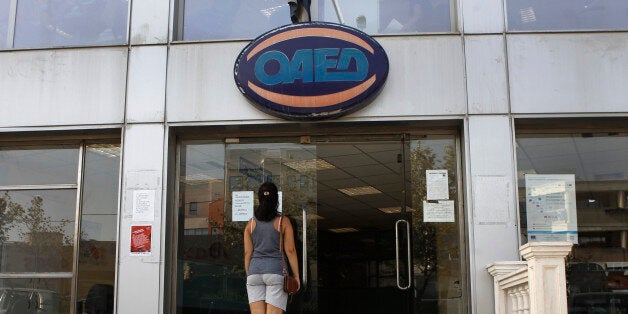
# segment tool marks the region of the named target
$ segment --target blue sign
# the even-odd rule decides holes
[[[389,65],[386,53],[376,41],[363,32],[340,24],[316,22],[288,25],[275,29],[260,36],[243,49],[235,63],[234,74],[236,83],[241,92],[261,110],[272,115],[292,120],[318,120],[338,117],[362,108],[378,93],[386,81]]]

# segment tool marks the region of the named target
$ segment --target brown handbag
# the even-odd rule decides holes
[[[298,279],[288,274],[285,260],[283,244],[283,231],[281,225],[282,220],[283,216],[280,216],[279,220],[280,240],[280,251],[282,258],[283,283],[283,290],[290,295],[294,294],[298,291],[299,287]]]

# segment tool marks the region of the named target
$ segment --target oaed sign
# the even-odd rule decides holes
[[[362,108],[378,93],[386,81],[389,65],[386,53],[376,41],[361,31],[338,24],[316,22],[289,25],[278,28],[264,34],[245,47],[237,58],[234,69],[235,80],[239,90],[260,109],[272,115],[291,120],[315,120],[335,118]]]

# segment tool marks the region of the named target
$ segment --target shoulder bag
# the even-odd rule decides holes
[[[288,274],[287,269],[284,252],[283,241],[283,232],[281,224],[283,216],[280,216],[279,220],[280,240],[280,251],[282,258],[283,285],[284,291],[290,295],[295,294],[298,290],[298,282],[296,278]]]

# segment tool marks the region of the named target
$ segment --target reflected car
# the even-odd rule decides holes
[[[0,314],[45,314],[59,313],[59,307],[61,299],[60,295],[54,291],[38,289],[14,288],[0,288]]]

